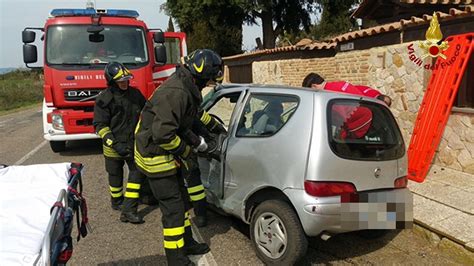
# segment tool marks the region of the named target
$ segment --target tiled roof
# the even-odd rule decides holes
[[[437,12],[436,13],[440,21],[444,21],[457,18],[464,17],[473,16],[474,14],[474,5],[467,5],[469,6],[465,6],[464,10],[462,10],[451,8],[449,11],[449,13]],[[412,17],[411,19],[407,20],[401,20],[400,22],[402,26],[402,27],[407,26],[413,26],[425,23],[427,23],[431,20],[432,16],[430,15],[425,14],[422,18],[416,17]]]
[[[402,4],[408,4],[429,5],[429,4],[436,5],[469,5],[474,3],[474,0],[397,0]],[[389,4],[383,1],[373,0],[363,0],[360,4],[358,8],[354,11],[351,17],[363,17],[365,13],[372,9],[372,7],[377,6],[383,4]],[[393,3],[391,4],[397,4]]]
[[[391,31],[399,30],[405,27],[416,26],[416,25],[429,23],[433,17],[430,15],[426,15],[426,14],[421,17],[413,17],[410,19],[403,19],[398,22],[391,23],[360,30],[346,33],[331,39],[332,42],[337,42],[346,41],[362,37],[369,36]],[[474,16],[474,6],[468,5],[462,10],[451,8],[449,11],[449,13],[437,12],[436,13],[440,21],[444,21],[452,19],[456,19],[461,17]]]
[[[335,48],[338,42],[342,42],[383,33],[400,30],[404,28],[424,24],[428,24],[431,20],[433,16],[424,14],[423,17],[413,17],[409,19],[373,27],[356,31],[350,32],[337,36],[326,42],[315,41],[308,39],[303,39],[295,45],[254,51],[247,53],[232,56],[224,57],[225,60],[234,59],[252,56],[282,52],[301,50],[322,50]],[[440,22],[455,19],[466,17],[474,16],[474,5],[468,5],[462,10],[451,8],[448,13],[436,12]],[[400,0],[403,1],[424,1],[422,0]],[[436,1],[434,0],[425,0],[428,1]]]
[[[398,0],[402,3],[415,4],[472,4],[474,1],[472,0]]]
[[[352,39],[356,39],[362,37],[380,34],[381,33],[388,32],[396,30],[398,30],[402,27],[400,22],[394,22],[392,23],[386,24],[369,28],[356,31],[349,32],[335,37],[330,41],[335,42],[347,41]]]
[[[224,57],[224,59],[234,59],[242,57],[262,55],[263,54],[270,54],[282,52],[301,50],[322,50],[334,48],[336,45],[336,43],[320,42],[308,39],[303,39],[295,45],[280,47],[278,47],[271,49],[258,50],[242,54],[232,56]]]

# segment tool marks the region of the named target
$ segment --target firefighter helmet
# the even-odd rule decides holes
[[[108,85],[112,85],[114,83],[118,81],[125,81],[130,79],[134,77],[133,76],[131,72],[122,64],[118,62],[110,62],[106,65],[105,70],[105,76]]]
[[[223,81],[223,62],[221,58],[218,54],[211,50],[207,49],[197,49],[184,58],[184,62],[186,67],[190,70],[191,74],[197,79],[202,81],[206,81],[212,80],[218,82]]]

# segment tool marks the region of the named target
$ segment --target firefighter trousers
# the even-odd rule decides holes
[[[123,205],[122,212],[136,212],[139,202],[139,192],[142,184],[145,177],[144,174],[139,171],[135,165],[133,158],[121,159],[112,159],[105,157],[105,167],[108,174],[110,194],[111,194],[112,204],[118,204],[123,201]],[[128,179],[125,191],[123,187],[124,167],[125,162],[127,164],[129,171]]]
[[[207,204],[205,190],[201,178],[201,173],[199,167],[197,154],[194,153],[189,156],[191,156],[190,160],[194,160],[195,161],[191,164],[193,167],[184,173],[187,186],[187,191],[193,206],[195,215],[200,216],[206,217],[206,208]]]
[[[151,189],[155,197],[158,201],[162,214],[162,222],[163,228],[164,246],[167,259],[169,265],[186,265],[191,262],[184,253],[184,248],[188,245],[195,243],[192,237],[192,233],[188,210],[190,209],[190,204],[184,181],[180,174],[176,174],[171,176],[156,178],[147,178]]]

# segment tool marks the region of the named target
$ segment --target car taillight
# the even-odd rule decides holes
[[[408,183],[408,180],[406,176],[398,178],[394,181],[394,187],[397,188],[406,188]]]
[[[346,182],[332,182],[310,181],[305,181],[304,186],[307,193],[312,196],[319,197],[325,197],[341,195],[351,193],[356,193],[356,188],[352,183]]]

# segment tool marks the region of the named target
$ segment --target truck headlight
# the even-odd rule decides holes
[[[61,114],[52,114],[52,125],[54,129],[60,130],[64,130],[64,126],[62,116]]]

